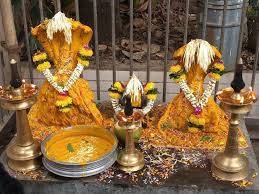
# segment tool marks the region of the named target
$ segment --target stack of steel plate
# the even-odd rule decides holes
[[[82,177],[91,176],[99,173],[102,172],[108,168],[113,165],[117,158],[117,146],[118,142],[115,136],[109,131],[101,127],[95,126],[94,127],[90,126],[86,126],[80,125],[81,126],[76,126],[67,128],[61,130],[71,131],[69,132],[73,131],[76,136],[78,132],[79,131],[83,132],[87,135],[95,135],[100,137],[103,136],[107,136],[104,138],[110,138],[112,142],[114,142],[112,149],[103,156],[97,160],[95,161],[88,162],[87,164],[79,164],[64,162],[55,161],[55,160],[48,158],[47,154],[46,153],[46,146],[47,142],[51,140],[54,136],[59,134],[59,132],[50,135],[42,142],[41,147],[42,152],[44,156],[42,160],[44,165],[46,169],[55,174],[66,177]]]

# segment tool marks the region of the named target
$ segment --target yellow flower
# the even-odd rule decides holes
[[[50,68],[51,66],[51,64],[47,61],[43,63],[42,63],[37,66],[37,70],[40,72],[44,72],[45,70]]]
[[[55,104],[55,105],[60,107],[64,107],[68,106],[72,104],[72,98],[68,96],[64,97],[61,97],[61,99],[57,100]]]
[[[154,89],[155,85],[153,82],[148,82],[145,87],[144,89],[145,93],[150,90]]]
[[[196,125],[204,126],[205,124],[205,119],[202,117],[197,117],[196,115],[192,114],[189,118],[189,122]]]
[[[124,90],[124,89],[121,83],[119,82],[115,82],[114,85],[114,87],[118,89],[119,92],[123,92]]]
[[[47,59],[47,54],[43,52],[44,53],[36,53],[33,57],[33,62],[41,61]]]
[[[172,67],[171,65],[170,72],[173,73],[177,73],[183,68],[179,65],[173,65]]]
[[[89,61],[87,60],[82,60],[82,59],[78,57],[78,59],[77,59],[79,64],[84,65],[82,66],[88,67],[89,65]]]
[[[113,92],[109,92],[109,94],[110,98],[115,99],[120,99],[121,97],[122,96],[118,93]]]
[[[70,108],[62,108],[58,110],[62,111],[60,112],[66,113],[70,111],[72,109]]]
[[[225,70],[224,69],[224,65],[221,63],[216,62],[216,63],[213,64],[213,67],[221,71]]]
[[[91,49],[87,49],[83,48],[82,49],[81,48],[79,52],[80,54],[80,55],[88,57],[91,57],[93,55],[93,51]]]
[[[209,77],[218,81],[219,79],[220,81],[221,76],[219,74],[215,73],[211,73],[213,72],[209,73]]]
[[[53,81],[57,81],[58,79],[58,77],[57,76],[53,76]]]
[[[147,97],[148,101],[149,100],[155,101],[157,98],[157,94],[148,94]]]
[[[199,129],[195,127],[188,127],[188,131],[191,133],[195,133],[199,132]]]
[[[198,125],[205,126],[205,119],[203,118],[199,118],[198,121]]]

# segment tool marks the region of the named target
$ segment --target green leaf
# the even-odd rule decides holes
[[[167,121],[163,123],[162,124],[161,128],[164,130],[168,129],[172,129],[172,125],[170,121]]]
[[[147,95],[150,94],[158,94],[159,93],[157,88],[152,88],[154,89],[148,90]]]
[[[69,143],[68,142],[67,147],[68,152],[74,152],[74,149],[71,143]]]
[[[213,139],[213,137],[209,135],[205,135],[201,137],[200,141],[207,142],[211,142]]]

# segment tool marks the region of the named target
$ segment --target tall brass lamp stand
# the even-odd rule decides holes
[[[123,111],[117,115],[118,123],[119,126],[126,129],[126,136],[125,147],[119,154],[117,160],[120,169],[126,172],[134,172],[139,170],[143,168],[144,166],[144,157],[143,153],[139,150],[136,149],[135,146],[133,135],[133,130],[141,126],[141,119],[142,121],[144,115],[140,113],[136,112],[133,113],[133,109],[130,102],[129,103],[130,99],[126,99],[128,101],[125,107],[124,111]],[[127,106],[128,103],[129,106]]]
[[[231,114],[230,124],[226,146],[224,152],[218,154],[213,158],[212,163],[212,173],[217,177],[222,180],[229,181],[237,181],[245,179],[249,173],[249,162],[247,157],[239,153],[238,142],[238,131],[240,126],[239,117],[247,113],[251,110],[253,104],[256,99],[255,93],[251,90],[243,89],[245,85],[242,78],[242,70],[235,73],[235,78],[231,84],[232,88],[227,88],[222,90],[218,92],[217,97],[219,99],[221,107],[227,112]]]
[[[33,170],[37,168],[41,165],[41,157],[40,147],[39,143],[33,140],[31,131],[30,129],[26,111],[29,108],[35,103],[38,90],[36,86],[32,84],[27,84],[21,80],[17,70],[17,65],[16,61],[12,59],[10,63],[11,63],[12,74],[12,78],[9,86],[5,87],[0,86],[0,106],[4,109],[16,111],[16,125],[17,133],[16,137],[12,140],[8,146],[6,151],[7,159],[7,163],[10,168],[16,171],[28,171]]]

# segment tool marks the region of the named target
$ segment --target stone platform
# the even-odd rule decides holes
[[[185,164],[181,157],[185,157],[192,151],[180,150],[173,150],[169,152],[175,157],[175,165],[171,166],[174,169],[170,170],[169,177],[156,182],[157,177],[154,175],[146,168],[141,172],[134,174],[127,174],[120,172],[116,167],[116,163],[109,171],[97,176],[77,179],[72,179],[60,177],[48,172],[44,168],[28,174],[17,173],[9,169],[6,162],[5,148],[14,135],[15,119],[13,115],[0,134],[0,147],[1,161],[5,169],[12,178],[13,183],[12,187],[23,188],[25,194],[53,194],[92,193],[147,193],[181,193],[185,194],[194,193],[200,194],[205,193],[259,193],[259,179],[256,175],[259,171],[254,152],[249,139],[245,125],[242,123],[243,130],[247,138],[249,147],[241,151],[249,157],[250,165],[250,174],[247,179],[247,183],[252,183],[252,185],[245,187],[241,187],[234,183],[217,180],[211,175],[210,166],[210,159],[215,153],[211,152],[195,151],[196,155],[194,155],[199,162],[194,165]],[[0,177],[0,186],[2,183],[4,178]],[[0,193],[7,194],[11,193],[0,191]],[[146,166],[150,169],[150,164]],[[7,184],[4,188],[8,189]]]

